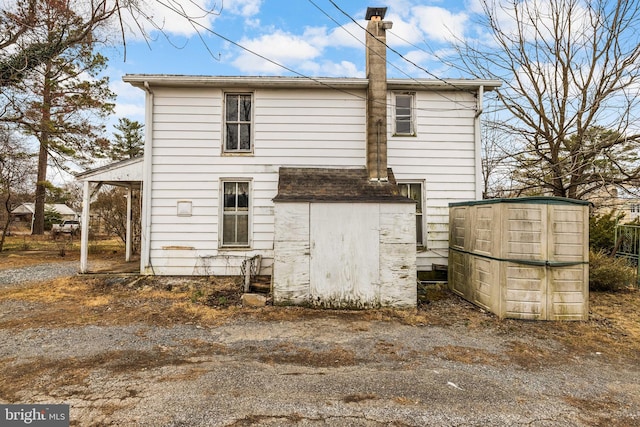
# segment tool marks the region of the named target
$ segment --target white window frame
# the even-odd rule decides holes
[[[407,189],[406,193],[409,194],[408,191],[411,185],[419,185],[420,187],[419,191],[421,199],[421,204],[416,203],[416,227],[420,224],[420,229],[416,229],[416,246],[420,248],[426,247],[425,234],[425,206],[426,202],[424,181],[416,180],[404,180],[402,181],[398,181],[397,184],[403,195],[403,186]],[[421,235],[418,235],[419,231]],[[420,241],[417,241],[419,237]]]
[[[253,207],[252,180],[247,178],[225,178],[220,180],[219,203],[219,237],[218,239],[220,248],[229,249],[247,249],[251,248],[252,242],[252,213]],[[224,237],[225,216],[239,216],[247,216],[247,243],[236,243],[238,242],[229,243],[225,242]],[[248,206],[246,212],[237,210],[238,206],[236,205],[236,211],[225,211],[225,184],[247,184],[247,198]],[[236,204],[237,202],[237,192],[236,194]]]
[[[416,126],[415,113],[416,93],[414,92],[393,92],[393,124],[394,136],[416,136]],[[402,114],[399,114],[398,97],[409,98],[410,101],[409,112],[401,111]],[[409,132],[400,131],[398,126],[399,118],[401,118],[404,122],[409,121]]]
[[[253,92],[225,92],[223,97],[222,138],[222,153],[226,155],[245,154],[252,154],[254,149],[254,110],[255,104]],[[238,116],[237,120],[228,120],[227,117],[227,101],[229,96],[250,96],[251,107],[249,120],[241,120]],[[249,149],[241,149],[240,146],[239,136],[238,135],[237,148],[233,149],[227,149],[228,128],[228,124],[236,125],[239,129],[243,125],[249,125]]]

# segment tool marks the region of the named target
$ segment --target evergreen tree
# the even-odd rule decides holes
[[[107,77],[100,77],[100,73],[106,68],[106,58],[93,52],[91,43],[80,41],[56,56],[49,58],[30,71],[27,77],[3,93],[7,114],[4,119],[19,125],[25,133],[32,135],[39,141],[39,149],[33,234],[42,234],[44,230],[44,209],[47,184],[47,168],[49,161],[64,169],[69,161],[82,164],[90,162],[93,157],[106,151],[109,142],[105,135],[104,122],[115,106],[111,102],[115,97],[108,87],[109,81]],[[82,18],[69,8],[67,2],[45,1],[38,4],[41,35],[42,39],[56,39],[69,32],[69,28],[82,22]]]
[[[114,134],[114,142],[109,148],[107,155],[114,161],[132,158],[142,156],[144,148],[144,136],[143,129],[144,125],[136,121],[125,118],[120,118],[118,124],[115,128],[118,132]]]

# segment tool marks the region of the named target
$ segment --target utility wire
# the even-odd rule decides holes
[[[464,91],[471,94],[475,96],[476,93],[465,88],[461,88],[450,82],[432,73],[425,68],[421,66],[413,61],[407,58],[397,50],[391,47],[387,44],[376,38],[376,40],[384,45],[388,49],[393,52],[405,61],[411,64],[417,68],[423,71],[428,75],[440,81],[445,84],[454,88],[460,91]],[[353,22],[369,34],[376,37],[372,34],[356,20],[336,4],[333,0],[328,0],[332,5]]]
[[[229,38],[198,22],[193,22],[194,27],[198,27],[205,31],[257,57],[300,77],[310,80],[320,85],[366,101],[366,97],[348,91],[325,82],[318,78],[306,75],[259,53]],[[461,108],[432,108],[434,109],[421,108],[418,110],[427,111],[450,111],[471,110],[475,108],[465,107]],[[165,6],[173,12],[183,17],[188,18],[184,11],[167,4]],[[465,91],[475,96],[474,92],[457,87],[441,79],[437,79],[448,84],[459,90]],[[386,102],[380,102],[380,104],[386,104]],[[358,26],[363,27],[358,24]]]
[[[340,23],[319,6],[312,0],[307,0],[315,7],[348,34],[355,39],[367,49],[368,49],[370,54],[372,53],[376,55],[380,58],[384,57],[374,50],[369,49],[365,42],[364,42],[358,37],[349,31]],[[409,79],[415,82],[419,85],[426,88],[427,86],[422,82],[411,76],[399,67],[384,58],[386,63],[398,71]],[[467,107],[460,102],[452,99],[443,94],[444,93],[437,92],[438,95],[447,100],[461,106],[463,110],[476,110],[476,107]],[[411,108],[419,110],[416,106]],[[381,41],[376,38],[381,44]]]

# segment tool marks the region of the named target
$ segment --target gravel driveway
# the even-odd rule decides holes
[[[55,262],[42,264],[38,264],[25,267],[15,268],[0,270],[0,288],[7,286],[53,279],[60,277],[71,276],[77,273],[79,269],[79,261],[66,261],[64,262]]]
[[[573,353],[552,336],[522,333],[535,328],[532,322],[524,329],[500,322],[451,296],[447,302],[461,320],[449,325],[408,325],[392,320],[369,320],[360,313],[336,311],[310,311],[294,320],[277,317],[289,308],[269,308],[269,316],[261,320],[241,315],[220,324],[202,324],[196,320],[154,325],[154,320],[120,325],[102,325],[100,317],[144,308],[143,290],[136,294],[137,305],[102,304],[88,314],[83,326],[50,325],[32,313],[61,311],[56,302],[46,303],[0,299],[0,402],[5,403],[70,403],[72,425],[157,426],[584,426],[628,426],[640,424],[640,368],[634,363],[612,359],[604,349]],[[71,264],[55,266],[54,272],[76,273]],[[4,271],[1,277],[17,277],[22,273]]]

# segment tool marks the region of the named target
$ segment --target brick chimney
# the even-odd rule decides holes
[[[366,73],[368,80],[367,103],[367,154],[367,169],[370,180],[381,181],[387,181],[387,84],[386,61],[386,30],[392,28],[392,23],[388,21],[383,21],[387,8],[368,7],[365,17],[368,21],[366,37]]]

